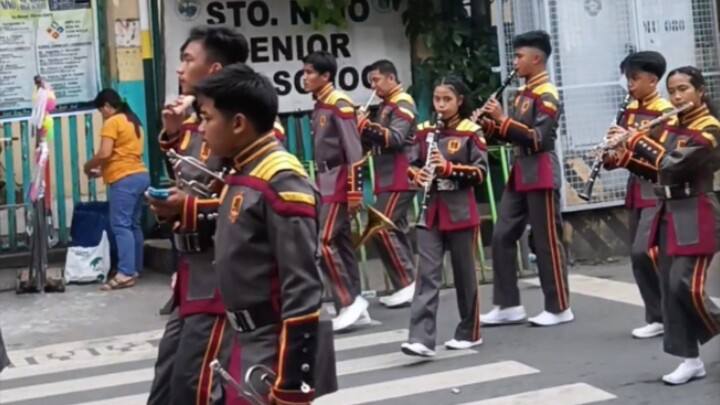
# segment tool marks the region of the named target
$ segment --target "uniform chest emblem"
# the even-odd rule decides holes
[[[244,198],[242,194],[238,194],[234,196],[230,206],[229,219],[231,223],[235,223],[241,211],[243,200]]]
[[[688,139],[686,138],[681,138],[677,140],[677,148],[682,148],[686,146],[687,144]]]
[[[651,120],[645,119],[640,122],[639,126],[643,126],[643,127],[647,125],[650,121]]]
[[[389,113],[389,109],[383,109],[381,113],[381,120],[385,120],[387,117]]]
[[[320,128],[324,128],[327,124],[327,116],[323,115],[322,115],[319,117],[318,124]]]
[[[521,112],[522,114],[526,113],[530,106],[531,105],[531,101],[529,99],[525,99],[527,100],[524,100],[521,106]]]
[[[460,141],[456,139],[452,139],[448,141],[447,147],[448,153],[452,155],[453,154],[458,153],[456,152],[460,149],[461,145]]]

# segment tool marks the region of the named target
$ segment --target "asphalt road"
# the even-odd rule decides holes
[[[620,263],[612,266],[572,268],[570,284],[575,322],[553,328],[537,328],[524,325],[483,329],[484,344],[476,350],[449,352],[439,348],[436,360],[421,363],[400,353],[399,346],[407,337],[409,309],[386,310],[372,300],[371,315],[377,322],[372,326],[335,337],[341,392],[319,399],[316,404],[471,404],[476,405],[537,404],[560,405],[600,404],[681,404],[686,405],[717,404],[720,397],[720,339],[711,340],[701,351],[708,373],[707,378],[679,387],[667,387],[660,382],[661,375],[674,369],[679,360],[662,353],[661,339],[633,340],[629,330],[641,324],[643,316],[640,300],[626,264]],[[0,403],[18,405],[85,405],[144,404],[150,384],[156,347],[165,319],[156,312],[169,295],[168,278],[152,274],[143,278],[135,288],[109,294],[100,292],[96,286],[72,286],[65,294],[20,296],[9,293],[0,294],[0,325],[15,367],[0,374]],[[441,293],[438,345],[450,338],[458,318],[453,289]],[[531,317],[540,310],[541,292],[532,278],[521,283],[523,301]],[[708,280],[708,289],[711,296],[720,297],[720,274],[711,274]],[[491,287],[482,286],[483,312],[490,308]]]

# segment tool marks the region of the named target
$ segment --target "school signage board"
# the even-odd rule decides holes
[[[367,77],[369,64],[379,59],[389,59],[395,63],[404,86],[409,86],[411,81],[411,50],[410,43],[405,34],[400,13],[392,10],[387,0],[351,0],[345,12],[348,26],[344,29],[328,26],[317,32],[313,27],[311,14],[302,9],[296,0],[217,1],[202,0],[189,1],[171,0],[166,3],[164,14],[164,41],[166,56],[166,97],[172,100],[178,93],[178,83],[176,69],[179,62],[179,50],[193,26],[206,25],[225,26],[235,28],[247,37],[250,45],[250,56],[248,62],[254,69],[268,76],[273,83],[280,98],[280,112],[289,112],[313,109],[313,98],[302,89],[303,59],[311,51],[326,50],[337,56],[338,72],[335,82],[336,87],[348,93],[357,105],[365,104],[371,95],[370,85]]]

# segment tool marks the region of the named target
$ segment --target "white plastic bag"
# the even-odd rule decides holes
[[[72,247],[68,248],[64,273],[65,283],[72,283],[105,282],[111,266],[110,244],[106,233],[104,230],[100,242],[96,247]]]

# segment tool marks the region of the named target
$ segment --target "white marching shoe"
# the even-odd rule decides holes
[[[552,313],[547,311],[543,311],[538,315],[529,319],[530,323],[536,326],[552,326],[573,321],[574,319],[574,315],[571,309],[568,309],[564,311],[557,314]]]
[[[435,357],[435,351],[420,343],[412,343],[406,342],[401,345],[401,350],[404,354],[412,356],[427,357]]]
[[[473,347],[481,345],[483,342],[482,338],[476,341],[461,341],[454,339],[452,339],[444,343],[445,347],[450,350],[460,350],[469,349]]]
[[[372,324],[372,319],[369,314],[369,313],[366,309],[352,326],[356,327],[367,326],[371,324]]]
[[[341,309],[336,317],[332,319],[333,327],[334,332],[341,331],[357,323],[366,312],[369,305],[367,300],[361,296],[357,296],[354,301],[350,306]],[[368,314],[367,318],[369,318]]]
[[[671,385],[681,385],[689,382],[692,380],[706,377],[706,373],[703,362],[698,358],[687,358],[671,373],[663,376],[662,379],[664,383]]]
[[[518,306],[501,309],[498,305],[486,314],[481,315],[480,318],[481,323],[487,325],[494,325],[515,324],[523,322],[527,316],[523,306]]]
[[[632,330],[632,337],[639,339],[646,339],[655,337],[660,336],[664,334],[664,324],[655,322],[655,323],[648,324],[642,327],[636,328]]]
[[[399,307],[408,303],[411,303],[414,296],[415,288],[415,284],[414,282],[409,285],[403,288],[388,296],[383,297],[379,298],[379,302],[383,305],[389,308]]]

